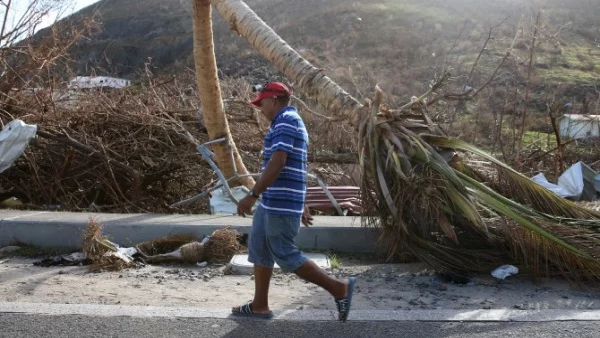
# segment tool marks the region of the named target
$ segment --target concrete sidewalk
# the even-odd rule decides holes
[[[217,229],[229,226],[243,233],[249,233],[252,219],[235,216],[209,215],[157,214],[123,214],[85,213],[0,210],[0,247],[8,245],[16,241],[27,244],[55,248],[80,248],[83,231],[92,217],[104,225],[104,233],[114,242],[123,246],[127,246],[164,236],[183,233],[190,233],[200,237],[208,235]],[[334,250],[342,252],[356,252],[360,253],[375,252],[376,230],[362,228],[358,217],[320,216],[315,218],[313,227],[302,227],[296,243],[304,250]]]

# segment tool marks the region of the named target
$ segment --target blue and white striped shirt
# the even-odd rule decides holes
[[[262,170],[264,170],[273,153],[279,149],[288,153],[285,166],[275,181],[262,195],[261,205],[268,214],[291,216],[301,216],[303,212],[307,186],[306,176],[307,172],[308,135],[304,124],[295,107],[289,106],[279,111],[273,119],[269,130],[265,138],[264,147],[264,160]]]

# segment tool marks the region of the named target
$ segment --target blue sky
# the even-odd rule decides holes
[[[62,13],[64,17],[75,12],[83,8],[99,1],[100,0],[66,0],[65,2],[69,4],[66,9],[66,13]],[[14,18],[23,13],[31,2],[31,0],[13,0],[13,6],[15,6],[10,14]],[[41,29],[50,25],[56,20],[58,13],[53,13],[46,17],[45,17],[39,28]],[[11,22],[9,18],[9,26]],[[41,0],[44,1],[49,1],[47,0]]]

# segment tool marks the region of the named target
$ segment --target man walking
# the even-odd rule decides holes
[[[248,214],[252,214],[251,210],[255,203],[260,200],[253,216],[253,222],[249,240],[249,261],[254,264],[255,295],[253,300],[243,305],[232,309],[232,315],[268,319],[274,317],[268,303],[269,287],[275,261],[286,272],[292,272],[305,280],[322,287],[333,296],[339,312],[339,320],[345,322],[349,313],[356,279],[352,276],[347,283],[332,278],[304,255],[295,244],[294,240],[299,231],[301,222],[307,226],[311,225],[312,218],[305,204],[306,190],[308,135],[304,124],[295,107],[289,106],[290,94],[288,87],[281,83],[273,82],[261,87],[259,96],[251,102],[272,122],[264,143],[264,161],[261,175],[253,189],[238,205],[238,214],[244,217]]]

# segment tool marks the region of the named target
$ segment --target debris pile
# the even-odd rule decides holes
[[[9,198],[2,206],[26,209],[101,212],[144,212],[173,213],[183,210],[170,207],[174,202],[183,200],[214,185],[217,177],[197,151],[198,144],[208,141],[201,109],[190,79],[182,78],[158,79],[151,76],[143,76],[136,80],[140,83],[124,89],[108,91],[71,91],[58,101],[54,100],[60,89],[36,92],[35,99],[24,93],[14,98],[18,103],[10,118],[0,115],[0,121],[7,126],[21,122],[15,118],[37,127],[36,142],[28,147],[23,155],[0,175],[0,197]],[[257,173],[261,165],[260,153],[264,134],[269,126],[269,122],[247,103],[251,94],[249,84],[243,79],[230,79],[223,82],[224,104],[233,138],[240,146],[241,154],[249,170]],[[307,117],[307,125],[311,132],[311,154],[315,156],[315,150],[334,149],[340,144],[351,143],[353,136],[340,131],[325,133],[330,128],[320,120],[312,121]],[[185,212],[204,213],[209,212],[207,198],[185,207]],[[327,180],[339,179],[338,175],[324,175]],[[11,148],[11,154],[20,149]]]
[[[67,265],[88,265],[91,271],[114,271],[149,264],[171,263],[188,264],[194,264],[210,262],[218,263],[228,261],[236,254],[241,252],[244,248],[244,243],[246,236],[231,228],[218,229],[200,241],[196,236],[188,234],[179,234],[163,237],[140,243],[132,247],[127,248],[121,247],[117,244],[110,241],[102,232],[102,225],[92,218],[84,233],[82,245],[82,252],[78,252],[67,255],[61,255],[35,262],[34,265],[42,266]]]
[[[107,237],[102,234],[102,225],[92,218],[84,233],[82,247],[83,253],[92,271],[107,270],[113,271],[135,266],[136,264],[132,256],[135,254],[135,249],[131,250],[123,250],[116,244],[109,241]]]
[[[38,106],[14,112],[16,116],[37,127],[37,142],[29,146],[25,152],[14,164],[0,175],[0,186],[5,193],[18,198],[23,202],[22,208],[51,210],[105,212],[169,212],[169,204],[197,191],[210,182],[210,171],[198,155],[194,146],[206,137],[202,125],[198,123],[198,110],[182,92],[177,81],[160,85],[148,78],[149,84],[115,91],[68,92],[71,97],[68,105],[64,102],[55,102],[43,96],[45,92],[38,93],[40,101],[52,109],[43,112]],[[203,211],[207,206],[198,203],[191,211]],[[25,102],[28,97],[17,97],[17,100]],[[2,116],[2,122],[8,122]],[[173,94],[180,93],[182,97]]]

